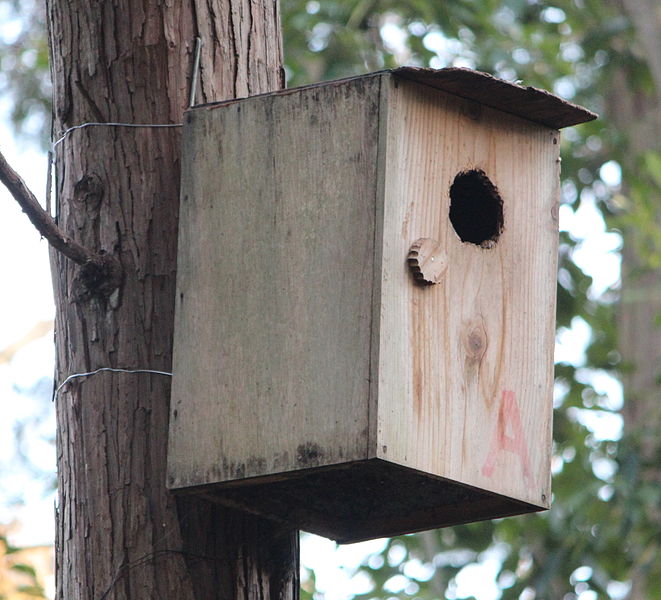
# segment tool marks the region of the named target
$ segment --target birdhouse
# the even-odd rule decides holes
[[[178,492],[196,494],[344,542],[349,542],[540,510],[549,507],[559,186],[559,128],[594,119],[593,114],[541,90],[514,85],[469,69],[399,69],[199,107],[187,112],[183,131],[182,182],[168,470],[168,487]]]

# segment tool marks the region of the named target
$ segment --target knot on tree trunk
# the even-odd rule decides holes
[[[106,300],[121,286],[123,273],[119,261],[114,257],[102,251],[89,259],[83,264],[74,282],[74,297],[77,302],[85,302],[93,299],[100,300]]]

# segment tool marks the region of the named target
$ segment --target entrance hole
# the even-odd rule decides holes
[[[449,217],[453,227],[462,242],[475,244],[486,249],[494,247],[503,229],[503,201],[496,187],[482,170],[476,169],[460,172],[455,178],[450,188],[450,202]]]

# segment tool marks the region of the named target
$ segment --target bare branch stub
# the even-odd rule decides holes
[[[94,252],[84,247],[63,232],[49,213],[42,208],[34,195],[19,175],[8,163],[2,153],[0,153],[0,179],[9,191],[40,234],[57,250],[74,262],[82,267],[81,278],[88,290],[94,295],[104,295],[116,288],[121,280],[121,269],[115,258],[106,254]]]

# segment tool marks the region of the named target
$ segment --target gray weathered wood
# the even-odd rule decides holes
[[[367,444],[370,338],[374,243],[377,113],[380,78],[371,78],[358,85],[323,87],[289,95],[275,95],[191,113],[185,158],[179,251],[178,310],[174,363],[173,422],[170,456],[171,485],[179,487],[366,458]]]

